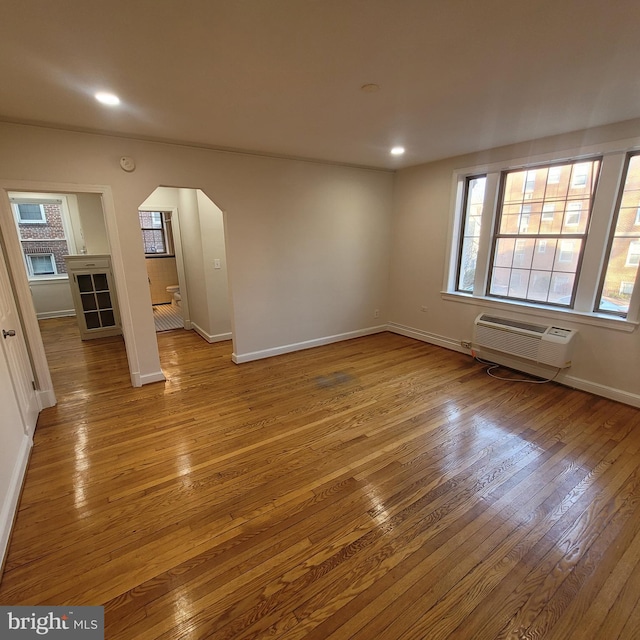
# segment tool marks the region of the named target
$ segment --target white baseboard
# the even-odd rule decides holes
[[[135,372],[131,373],[131,379],[133,387],[140,387],[144,385],[152,383],[157,382],[165,381],[166,379],[162,371],[146,374],[140,374],[139,372]]]
[[[561,371],[553,381],[567,386],[636,407],[640,407],[640,395],[636,394],[572,376],[568,373],[571,369],[567,369],[567,374]],[[457,340],[394,323],[389,323],[386,328],[391,332],[410,337],[432,344],[471,355],[470,350],[463,348]],[[508,367],[515,368],[540,377],[553,376],[556,370],[555,368],[543,367],[517,360],[501,354],[496,360]]]
[[[421,341],[440,346],[463,353],[471,354],[469,350],[462,347],[459,341],[447,337],[417,329],[394,323],[388,323],[386,329],[391,332],[420,340]]]
[[[42,319],[46,319],[62,317],[76,317],[75,309],[69,309],[67,310],[63,310],[37,313],[36,316],[38,320]]]
[[[231,332],[220,334],[209,334],[196,324],[192,322],[190,324],[192,329],[202,337],[209,343],[213,343],[230,340],[232,339],[232,334]]]
[[[46,390],[37,390],[36,393],[40,410],[42,410],[46,408],[55,406],[57,401],[56,400],[55,393],[53,389],[48,389]]]
[[[32,446],[32,439],[25,435],[22,441],[0,513],[0,575],[3,566],[20,497],[23,483],[28,463],[30,451]]]
[[[640,395],[635,394],[582,379],[568,375],[566,375],[559,381],[563,384],[584,391],[629,405],[640,408]]]
[[[232,362],[238,364],[271,357],[301,350],[308,349],[333,343],[382,332],[387,330],[386,325],[381,325],[351,332],[349,332],[302,342],[285,345],[264,350],[240,354],[232,353]]]

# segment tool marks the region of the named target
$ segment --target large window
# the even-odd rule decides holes
[[[640,319],[638,273],[640,265],[640,152],[609,151],[602,157],[587,157],[544,164],[533,164],[513,169],[496,166],[486,167],[481,175],[472,171],[458,174],[460,192],[455,250],[447,282],[447,290],[491,301],[550,308],[601,317],[616,316],[635,321]]]
[[[502,177],[501,194],[496,232],[493,239],[492,261],[487,295],[570,307],[574,296],[580,262],[588,227],[588,221],[600,164],[599,159],[588,162],[572,163],[554,167],[553,181],[549,181],[550,166],[545,166],[535,169],[504,172]]]
[[[638,225],[638,212],[640,208],[640,155],[629,156],[626,168],[624,181],[617,209],[615,224],[608,253],[607,264],[599,297],[598,310],[624,314],[628,312],[633,286],[637,279],[638,267],[640,260],[640,225]]]

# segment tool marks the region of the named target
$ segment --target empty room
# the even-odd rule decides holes
[[[87,639],[490,640],[501,638],[634,639],[640,624],[640,88],[637,2],[414,0],[137,0],[8,2],[0,20],[0,367],[3,409],[0,421],[0,637],[60,635]]]

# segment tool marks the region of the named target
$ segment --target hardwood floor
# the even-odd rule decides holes
[[[112,338],[81,343],[72,319],[43,321],[42,327],[59,404],[42,412],[0,592],[0,604],[104,604],[108,640],[201,638],[310,640],[547,638],[556,640],[639,638],[640,615],[640,410],[556,385],[529,385],[492,380],[469,357],[393,334],[381,334],[238,366],[230,362],[231,343],[208,344],[189,331],[158,334],[167,382],[131,389],[122,339]]]

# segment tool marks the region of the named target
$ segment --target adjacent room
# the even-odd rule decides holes
[[[0,634],[32,630],[40,619],[114,640],[165,639],[400,640],[530,638],[635,639],[640,621],[640,340],[640,132],[638,3],[597,1],[335,0],[13,2],[0,26],[0,297],[2,416],[0,420],[0,608]]]

